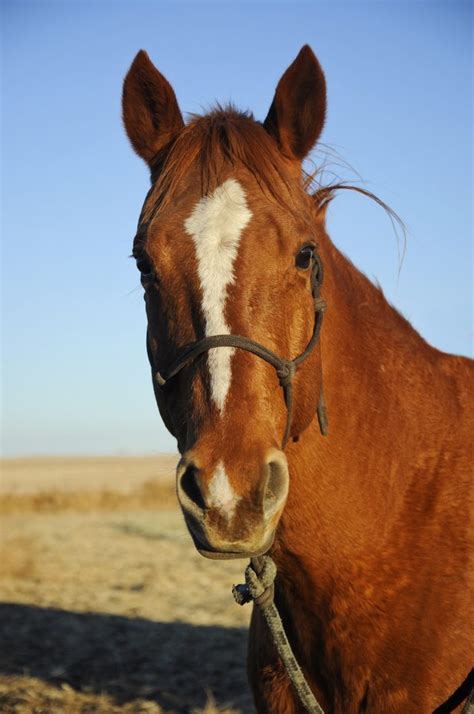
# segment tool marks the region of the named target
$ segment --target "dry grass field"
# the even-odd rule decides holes
[[[174,491],[175,455],[144,458],[45,459],[3,460],[0,484],[1,549],[0,618],[0,713],[5,714],[180,713],[253,712],[245,671],[246,644],[250,608],[235,606],[231,593],[232,583],[241,582],[245,561],[214,562],[205,560],[196,553],[182,521]]]

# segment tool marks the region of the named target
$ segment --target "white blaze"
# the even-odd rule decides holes
[[[231,486],[222,461],[220,461],[217,465],[208,487],[208,495],[207,502],[210,507],[218,508],[230,519],[234,514],[236,506],[240,498],[236,495]]]
[[[227,295],[227,288],[234,280],[233,266],[236,258],[242,232],[253,216],[246,203],[245,193],[240,183],[233,179],[228,179],[209,196],[203,197],[196,205],[184,225],[187,232],[192,238],[195,245],[199,275],[202,291],[202,311],[204,316],[206,336],[221,334],[230,334],[230,329],[225,319],[225,306]],[[214,402],[222,413],[231,381],[231,357],[235,349],[224,347],[209,350],[208,363],[210,373],[211,393]]]

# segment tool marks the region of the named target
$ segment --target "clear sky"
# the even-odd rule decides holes
[[[389,299],[433,345],[450,352],[472,353],[472,2],[371,1],[163,2],[155,1],[3,2],[3,159],[3,450],[6,455],[48,454],[139,453],[174,450],[174,440],[165,432],[154,403],[145,351],[145,323],[142,293],[134,264],[128,259],[139,210],[149,182],[146,167],[131,151],[120,123],[121,82],[136,52],[143,47],[173,85],[183,112],[199,112],[214,102],[230,100],[264,119],[280,76],[305,42],[311,45],[326,72],[330,105],[322,141],[340,154],[362,176],[366,187],[384,198],[400,215],[409,229],[406,258],[399,278],[397,246],[388,218],[371,201],[343,194],[331,206],[328,223],[333,240],[371,279],[379,281]],[[355,173],[333,162],[329,168],[343,178],[356,179]],[[327,149],[323,146],[314,156],[321,163]]]

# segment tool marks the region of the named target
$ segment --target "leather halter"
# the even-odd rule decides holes
[[[281,447],[284,449],[290,437],[293,412],[293,379],[298,369],[313,351],[318,341],[324,312],[327,306],[320,294],[320,288],[322,284],[324,275],[323,267],[319,255],[315,252],[312,259],[311,284],[314,307],[314,326],[311,338],[303,352],[292,360],[281,358],[272,351],[259,343],[243,336],[227,334],[209,336],[194,342],[186,346],[168,368],[161,372],[152,366],[154,373],[154,378],[158,386],[163,387],[169,383],[184,367],[209,350],[221,347],[229,347],[242,349],[259,357],[274,367],[283,390],[287,413],[287,420]],[[320,430],[322,435],[328,435],[328,420],[326,407],[324,399],[323,386],[321,381],[320,393],[317,411]],[[149,357],[153,357],[149,344],[147,331],[147,344]]]

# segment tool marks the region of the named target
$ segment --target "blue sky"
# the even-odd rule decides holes
[[[472,4],[456,2],[315,1],[219,2],[16,2],[3,2],[2,171],[3,199],[3,450],[6,455],[50,454],[139,453],[174,450],[174,442],[162,425],[154,403],[144,345],[145,323],[142,296],[134,264],[127,258],[148,179],[146,167],[131,151],[120,123],[121,82],[136,52],[143,47],[173,85],[183,112],[199,112],[217,100],[252,109],[259,120],[265,117],[278,79],[304,43],[310,43],[327,74],[329,109],[322,141],[338,153],[361,175],[367,188],[377,193],[399,213],[409,229],[406,257],[399,277],[397,246],[388,218],[364,198],[342,194],[330,208],[328,227],[334,242],[372,279],[380,282],[389,300],[405,314],[428,341],[444,351],[472,353]],[[333,164],[331,169],[347,180],[357,178],[349,168]],[[324,146],[314,157],[320,163],[326,150]]]

